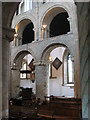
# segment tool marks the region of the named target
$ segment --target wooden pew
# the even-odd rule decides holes
[[[47,100],[51,101],[55,101],[64,102],[69,102],[81,104],[81,99],[80,98],[76,98],[72,97],[73,98],[69,97],[71,98],[63,97],[51,96],[45,96],[45,101],[49,101]]]
[[[63,120],[80,120],[81,118],[81,103],[79,103],[75,100],[73,98],[72,102],[69,100],[65,98],[66,101],[63,100],[65,99],[52,100],[46,103],[46,105],[44,105],[38,106],[38,115],[43,117],[50,118],[57,120],[60,120],[58,119]]]
[[[69,100],[65,98],[65,102],[64,99],[59,98],[55,98],[57,99],[51,100],[48,102],[46,102],[46,104],[39,105],[37,106],[37,110],[35,110],[35,108],[26,107],[22,106],[10,106],[10,117],[17,118],[18,115],[18,118],[28,119],[32,120],[31,119],[33,120],[37,118],[34,116],[37,116],[37,114],[40,119],[43,118],[42,120],[46,119],[50,120],[48,119],[63,120],[80,120],[81,118],[81,109],[80,105],[82,104],[79,103],[75,100],[73,99],[71,103],[70,98]],[[77,102],[73,102],[75,101]]]

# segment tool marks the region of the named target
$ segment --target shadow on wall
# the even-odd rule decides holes
[[[22,44],[27,44],[32,42],[33,40],[34,42],[34,33],[33,29],[34,27],[32,22],[28,24],[25,28],[23,32],[22,39]]]
[[[67,20],[68,16],[68,13],[66,12],[62,12],[64,13],[59,13],[59,14],[55,16],[51,22],[50,27],[50,37],[56,36],[64,34],[68,34],[66,33],[70,31],[69,21]]]

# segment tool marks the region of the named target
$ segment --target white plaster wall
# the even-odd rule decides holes
[[[28,79],[27,79],[22,80],[21,78],[20,83],[20,87],[27,88],[33,88],[32,91],[35,95],[36,92],[36,82],[32,83],[32,81]]]
[[[73,97],[74,97],[74,88],[71,88],[67,86],[62,86],[62,82],[63,78],[62,73],[62,64],[58,70],[56,70],[53,66],[52,69],[52,76],[54,77],[58,77],[56,78],[49,79],[49,91],[50,95],[58,96]],[[59,47],[55,49],[50,53],[50,55],[53,59],[53,60],[57,57],[63,62],[62,60],[64,51],[66,49],[63,47]]]

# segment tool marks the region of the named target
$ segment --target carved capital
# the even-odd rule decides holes
[[[36,30],[36,28],[33,28],[34,33]]]
[[[11,70],[20,70],[21,68],[21,66],[16,66],[15,62],[12,66],[11,64]]]
[[[9,42],[13,41],[14,37],[15,31],[16,30],[5,27],[2,27],[2,38],[8,40]]]
[[[74,56],[71,57],[72,62],[74,62]]]
[[[11,66],[11,70],[20,70],[21,68],[22,67],[17,67]]]
[[[68,21],[72,21],[72,18],[68,17],[67,19]]]

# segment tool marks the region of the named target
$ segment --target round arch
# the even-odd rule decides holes
[[[24,19],[20,21],[15,27],[16,32],[20,38],[21,37],[22,37],[23,32],[25,28],[28,24],[32,23],[34,27],[34,25],[33,22],[29,19]]]
[[[17,52],[12,55],[12,61],[11,65],[13,68],[14,64],[18,67],[22,66],[21,65],[21,62],[25,55],[26,57],[27,54],[31,54],[36,62],[36,58],[32,50],[28,49],[30,50],[22,49],[17,51],[15,51]]]
[[[19,90],[20,86],[20,82],[21,78],[20,76],[22,75],[20,71],[21,71],[22,65],[23,60],[25,56],[30,54],[31,56],[30,57],[30,61],[28,62],[32,61],[33,58],[35,61],[35,58],[32,52],[33,51],[23,50],[21,51],[16,52],[16,54],[12,57],[14,57],[12,62],[11,73],[11,81],[12,85],[11,90],[11,96],[14,97],[18,97],[19,92],[20,88]],[[27,79],[27,75],[26,73],[26,78],[24,79]],[[30,63],[27,63],[27,67],[29,64]]]
[[[58,12],[55,14],[54,15],[54,16],[59,13],[62,12],[67,12],[70,19],[71,17],[72,19],[73,14],[74,13],[70,11],[72,11],[71,4],[69,3],[65,4],[67,3],[60,2],[62,3],[59,3],[55,4],[53,3],[49,5],[48,6],[47,10],[46,8],[41,18],[40,25],[41,29],[42,27],[42,26],[44,19],[47,19],[44,17],[47,17],[47,15],[50,15],[50,11],[52,14],[53,10],[54,10],[58,8],[59,8]],[[53,19],[53,16],[49,16],[52,18],[49,19]],[[73,2],[72,5],[74,5]],[[49,4],[49,3],[48,2],[48,4]],[[50,24],[50,23],[49,22],[49,24]]]
[[[36,21],[34,16],[32,14],[28,15],[24,14],[25,15],[18,16],[15,18],[14,19],[12,22],[12,28],[16,28],[17,24],[18,24],[22,21],[26,19],[30,20],[30,22],[31,20],[35,28],[36,26],[36,22],[34,21]]]
[[[15,46],[21,45],[25,44],[30,43],[33,41],[34,41],[35,37],[34,24],[30,19],[24,19],[20,21],[18,21],[20,22],[16,24],[15,29],[16,35],[15,33],[13,44],[15,44]],[[14,21],[15,21],[15,20],[14,19]]]
[[[51,76],[48,76],[49,84],[48,82],[49,86],[49,89],[48,87],[49,91],[49,95],[58,95],[58,96],[62,94],[66,96],[69,95],[71,94],[68,94],[63,93],[65,92],[61,91],[63,92],[58,92],[60,88],[63,89],[64,87],[63,83],[64,81],[65,75],[63,70],[64,68],[63,64],[64,66],[63,55],[66,50],[69,51],[67,52],[71,54],[71,51],[66,45],[62,44],[58,43],[60,44],[56,43],[58,44],[51,44],[48,46],[43,50],[41,58],[42,62],[46,63],[48,67],[49,71],[49,75]],[[62,67],[61,65],[60,69],[56,70],[53,66],[54,63],[56,59],[61,61],[62,63]],[[72,96],[74,97],[74,87],[73,89],[71,95]],[[57,93],[53,91],[53,89],[57,89]],[[55,83],[57,86],[58,87],[53,87],[54,85]],[[71,91],[71,89],[69,89],[67,90]],[[55,79],[56,79],[56,81],[52,80]],[[59,87],[58,84],[61,84]],[[65,88],[66,91],[67,88]],[[51,56],[51,61],[50,59]],[[59,49],[56,49],[57,48]]]
[[[68,12],[66,10],[60,7],[55,7],[54,5],[54,7],[45,13],[44,15],[41,23],[43,24],[47,24],[47,26],[49,26],[53,18],[60,13],[64,12]]]
[[[69,52],[71,53],[71,51],[66,45],[58,43],[54,43],[56,44],[51,44],[44,49],[41,56],[41,60],[43,61],[47,61],[49,57],[51,51],[56,48],[59,47],[65,47],[68,51]]]

